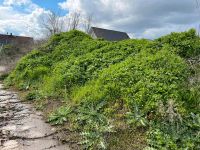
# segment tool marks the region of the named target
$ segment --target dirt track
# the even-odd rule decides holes
[[[54,128],[53,128],[43,120],[42,113],[38,112],[29,104],[21,102],[18,98],[17,93],[3,89],[3,86],[0,82],[0,150],[69,150],[69,146],[65,144],[61,144],[57,138],[57,134]]]

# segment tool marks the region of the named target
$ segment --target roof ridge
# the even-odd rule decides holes
[[[120,31],[108,29],[96,27],[92,27],[90,28],[94,28],[102,30],[112,31],[122,33],[126,33],[126,34],[128,33],[124,31]]]
[[[4,34],[0,34],[0,36],[5,36],[14,37],[27,38],[32,38],[34,37],[22,36],[14,35]]]
[[[109,41],[118,41],[127,39],[131,39],[130,38],[126,32],[123,32],[114,30],[106,29],[95,27],[91,27],[91,31],[90,31],[91,33],[90,33],[92,37],[97,38],[102,38]],[[92,34],[93,31],[94,35]]]

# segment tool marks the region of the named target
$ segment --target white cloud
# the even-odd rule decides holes
[[[80,11],[81,7],[81,1],[79,0],[73,1],[75,0],[68,0],[64,2],[58,4],[62,9],[66,9],[72,11],[78,11],[76,10]]]
[[[124,31],[135,37],[151,38],[155,38],[164,34],[166,34],[172,31],[180,31],[185,30],[192,27],[198,27],[198,24],[200,24],[200,10],[197,10],[195,4],[195,0],[152,0],[67,0],[63,1],[65,2],[59,3],[60,8],[67,10],[69,14],[75,11],[79,11],[85,15],[93,15],[94,19],[93,25],[101,27]],[[24,35],[29,36],[33,36],[37,38],[42,36],[41,29],[39,22],[40,21],[40,17],[49,12],[48,11],[35,4],[30,0],[4,0],[2,4],[0,4],[0,33],[12,32],[16,34]],[[65,19],[70,16],[66,13]]]
[[[196,27],[196,24],[200,23],[199,19],[200,17],[200,10],[197,10],[195,4],[195,0],[175,0],[177,1],[171,0],[67,0],[64,2],[58,4],[63,9],[67,10],[70,12],[76,11],[76,10],[80,11],[84,14],[93,14],[94,18],[94,25],[102,27],[125,31],[129,33],[133,34],[138,37],[153,38],[157,37],[161,35],[166,34],[172,31],[181,31],[192,27]]]
[[[1,6],[0,4],[0,31],[1,33],[12,32],[15,34],[19,35],[32,36],[36,38],[39,38],[43,36],[41,32],[41,28],[39,23],[40,19],[40,17],[48,12],[44,9],[31,2],[30,0],[5,0]],[[20,10],[15,8],[17,7],[15,6],[23,6]]]
[[[23,5],[31,3],[31,1],[29,0],[4,0],[3,4],[8,6],[15,5]]]

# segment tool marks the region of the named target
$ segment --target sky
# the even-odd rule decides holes
[[[32,2],[45,9],[61,13],[63,15],[67,15],[65,14],[69,11],[61,9],[60,8],[58,4],[64,2],[63,0],[32,0]]]
[[[31,36],[35,38],[38,38],[42,37],[41,17],[49,13],[49,10],[59,12],[62,18],[68,18],[73,11],[77,11],[81,13],[83,17],[91,15],[93,16],[93,20],[92,25],[98,27],[122,31],[126,32],[133,38],[144,38],[153,39],[171,32],[175,32],[184,31],[189,29],[194,28],[198,29],[200,24],[200,9],[197,3],[198,1],[200,6],[200,0],[0,0],[0,33],[12,33],[16,35]]]

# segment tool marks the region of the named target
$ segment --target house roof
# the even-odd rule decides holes
[[[33,42],[33,38],[29,37],[21,36],[17,36],[5,34],[0,34],[0,41],[10,41],[25,42]]]
[[[34,39],[32,37],[18,36],[11,35],[5,34],[0,34],[0,39],[4,39],[5,38],[10,39],[19,38],[30,39]]]
[[[127,39],[131,39],[130,38],[127,33],[118,31],[111,30],[94,27],[91,27],[90,33],[93,32],[97,38],[102,38],[109,41],[118,41]]]

